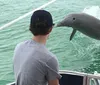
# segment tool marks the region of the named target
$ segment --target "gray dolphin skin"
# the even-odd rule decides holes
[[[95,39],[100,40],[100,20],[92,16],[85,13],[72,13],[74,14],[70,14],[65,17],[65,19],[64,19],[60,22],[57,24],[57,27],[67,26],[68,27],[72,27],[73,29],[73,31],[70,37],[70,39],[71,41],[74,36],[77,30],[86,35],[90,37]]]

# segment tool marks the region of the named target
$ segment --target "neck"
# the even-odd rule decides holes
[[[44,44],[45,46],[48,36],[49,35],[37,35],[39,36],[35,36],[34,35],[33,40],[41,44]]]

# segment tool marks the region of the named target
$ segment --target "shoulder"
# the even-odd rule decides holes
[[[51,52],[49,50],[48,55],[50,56],[47,62],[51,62],[49,61],[54,62],[52,61],[57,62],[58,62],[57,56]]]
[[[56,57],[52,57],[48,59],[47,64],[50,65],[54,66],[58,66],[58,59]]]
[[[55,59],[57,60],[56,55],[50,51],[46,48],[45,52],[43,53],[49,57],[48,60]]]
[[[29,42],[27,41],[23,41],[19,43],[15,46],[15,51],[22,48],[23,47],[24,47],[26,42]]]
[[[15,47],[15,49],[17,49],[23,45],[24,43],[25,42],[22,42],[18,43]]]
[[[38,56],[41,60],[42,58],[45,62],[45,63],[49,64],[50,63],[54,63],[52,64],[57,63],[58,63],[58,59],[57,59],[56,55],[51,52],[46,48],[41,48],[36,50],[37,52],[36,51],[37,55],[40,55]]]
[[[45,54],[46,54],[48,59],[47,58],[47,63],[50,62],[58,62],[57,56],[48,50],[47,50]]]
[[[48,54],[48,58],[46,64],[52,66],[56,67],[56,65],[57,67],[59,63],[57,58],[56,55],[55,55],[51,52],[49,50]]]

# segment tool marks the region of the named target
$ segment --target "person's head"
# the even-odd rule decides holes
[[[30,25],[30,29],[29,29],[32,33],[34,36],[42,35],[46,35],[50,33],[54,24],[53,25],[53,20],[51,14],[48,12],[44,10],[38,10],[36,11],[35,11],[31,17]]]

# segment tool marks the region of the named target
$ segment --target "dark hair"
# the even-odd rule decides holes
[[[52,17],[50,13],[44,10],[38,10],[36,11],[35,11],[31,17],[30,28],[30,32],[31,30],[32,34],[36,36],[37,35],[45,35],[49,33],[49,29],[53,26],[53,22]]]

